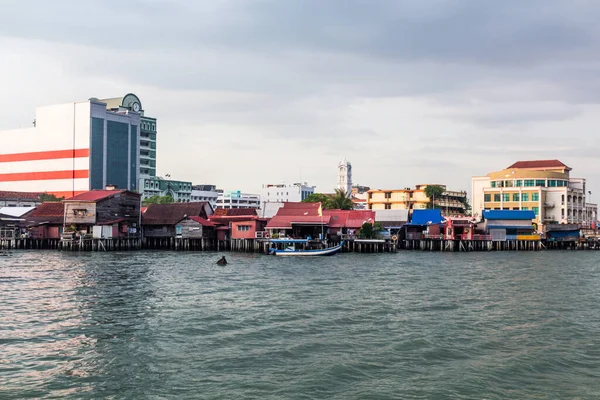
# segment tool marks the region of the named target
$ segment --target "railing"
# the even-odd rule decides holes
[[[406,239],[409,240],[419,240],[423,238],[423,234],[422,233],[408,232],[406,234]]]
[[[474,233],[472,241],[473,240],[484,241],[490,241],[492,240],[492,236],[491,235],[475,234]]]
[[[431,239],[442,240],[444,239],[444,235],[442,234],[423,234],[423,238],[426,239]]]

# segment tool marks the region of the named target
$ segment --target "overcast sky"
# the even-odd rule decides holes
[[[600,124],[600,3],[596,0],[414,0],[410,1],[342,0],[218,0],[204,1],[140,0],[118,1],[17,0],[3,2],[0,17],[0,130],[31,125],[35,107],[92,98],[118,97],[132,91],[140,97],[147,115],[158,117],[158,173],[194,183],[213,183],[222,188],[258,192],[263,183],[307,181],[323,192],[331,192],[337,181],[337,164],[344,156],[353,163],[354,182],[376,188],[401,188],[427,182],[443,183],[456,190],[469,189],[471,176],[499,170],[518,160],[557,158],[573,168],[573,176],[587,177],[593,200],[600,200],[599,130]]]

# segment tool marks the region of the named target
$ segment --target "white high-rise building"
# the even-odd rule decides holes
[[[310,195],[314,194],[315,186],[309,186],[307,182],[298,182],[291,184],[282,183],[280,184],[264,184],[261,191],[261,198],[262,202],[300,202]]]
[[[352,168],[351,163],[344,158],[338,165],[338,186],[337,184],[338,189],[343,190],[350,196],[352,191]]]

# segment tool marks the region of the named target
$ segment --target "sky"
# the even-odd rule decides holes
[[[441,183],[454,190],[470,190],[471,177],[502,169],[519,160],[558,159],[573,168],[572,176],[588,178],[588,188],[600,198],[599,142],[596,138],[600,123],[600,3],[596,0],[360,0],[214,0],[208,1],[142,0],[89,2],[77,0],[6,1],[0,17],[0,130],[31,126],[36,107],[88,99],[116,97],[132,92],[140,97],[147,116],[157,117],[157,173],[196,183],[212,183],[223,189],[259,192],[262,184],[306,181],[322,192],[332,192],[337,182],[337,165],[345,156],[353,165],[353,183],[381,189],[405,188],[420,183]]]

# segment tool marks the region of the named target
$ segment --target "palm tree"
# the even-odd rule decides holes
[[[348,195],[345,190],[341,189],[335,189],[335,193],[327,202],[326,208],[330,209],[353,210],[354,204],[351,199]]]

